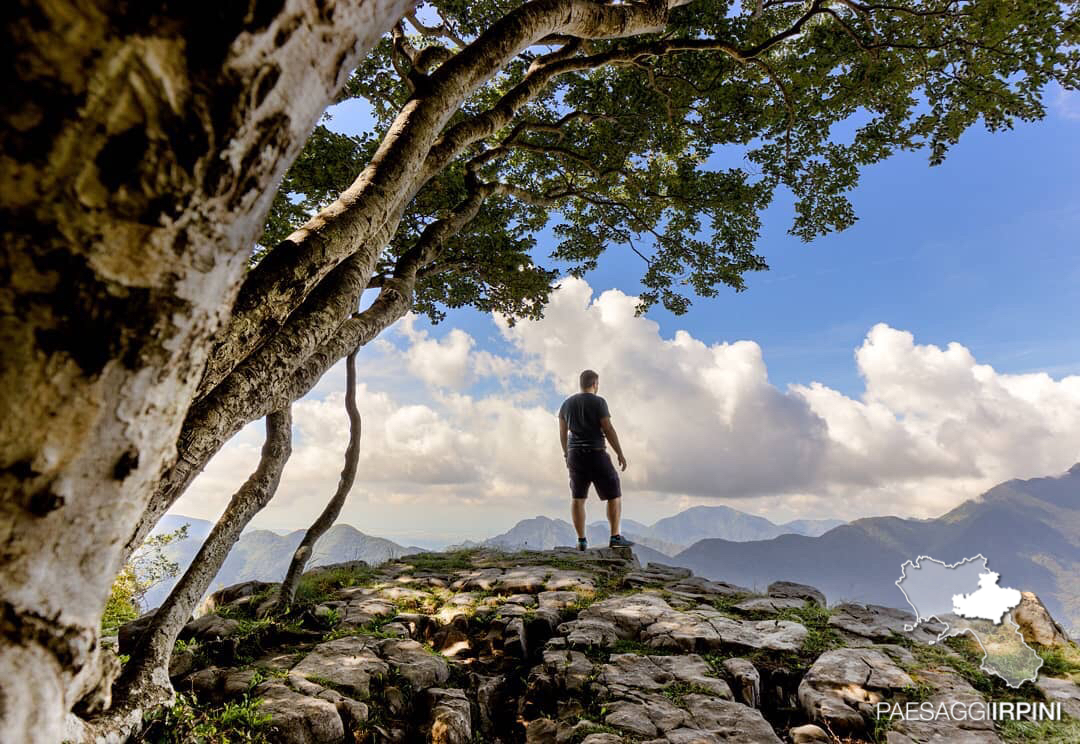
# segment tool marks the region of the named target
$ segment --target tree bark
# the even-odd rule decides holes
[[[60,0],[22,0],[6,13],[0,47],[12,63],[0,87],[0,437],[0,741],[59,741],[65,713],[100,681],[98,624],[110,583],[125,559],[124,544],[164,468],[175,454],[175,441],[214,336],[228,313],[278,179],[357,60],[406,7],[402,0],[346,0],[316,4],[293,0],[259,0],[215,5],[212,19],[203,5],[138,6]]]
[[[300,578],[311,556],[314,546],[338,518],[355,480],[359,458],[361,431],[361,417],[356,404],[356,373],[355,364],[356,350],[346,357],[346,386],[345,403],[350,426],[350,434],[344,457],[344,464],[336,491],[320,515],[308,529],[296,551],[280,588],[277,608],[277,612],[284,612],[293,601]]]
[[[181,429],[176,465],[165,472],[145,512],[127,539],[125,551],[129,556],[224,443],[249,422],[307,392],[322,372],[408,311],[415,274],[386,289],[360,323],[345,321],[345,341],[339,332],[342,276],[348,276],[362,291],[409,201],[435,172],[432,167],[446,167],[455,154],[513,112],[513,104],[500,107],[497,116],[483,117],[483,125],[460,132],[438,148],[434,166],[430,156],[442,130],[464,100],[523,50],[556,33],[595,39],[628,36],[662,30],[670,10],[687,0],[660,0],[614,7],[589,0],[534,0],[507,15],[428,77],[428,84],[404,105],[367,167],[340,197],[275,248],[247,275],[228,324],[217,338],[198,389],[198,396]],[[550,77],[543,73],[511,96],[519,106],[537,94]],[[308,321],[302,330],[288,324],[297,313]],[[359,296],[346,298],[354,306]]]
[[[84,735],[92,732],[94,738],[108,738],[106,734],[131,734],[126,728],[141,719],[141,713],[156,705],[171,702],[174,693],[168,675],[168,666],[178,634],[187,622],[243,530],[254,516],[271,500],[279,484],[281,475],[291,453],[291,409],[287,407],[269,415],[266,420],[266,437],[257,469],[238,490],[206,539],[185,573],[156,612],[152,622],[141,636],[114,689],[115,704],[113,708],[89,724]]]
[[[138,544],[226,442],[244,426],[270,410],[298,399],[310,391],[326,371],[352,350],[369,342],[408,312],[412,296],[413,280],[391,281],[380,292],[373,304],[354,318],[349,318],[306,358],[299,368],[291,371],[284,367],[273,371],[274,377],[281,376],[277,383],[262,390],[255,386],[247,386],[251,394],[223,396],[213,405],[194,405],[185,422],[179,444],[179,455],[175,465],[166,471],[129,542]]]
[[[370,162],[340,197],[271,251],[247,277],[241,289],[232,318],[216,342],[198,393],[206,396],[260,344],[279,330],[292,312],[334,267],[351,255],[361,255],[369,279],[385,242],[372,239],[389,225],[396,224],[396,217],[432,174],[425,165],[432,145],[464,101],[522,51],[555,34],[591,39],[619,38],[663,30],[671,8],[685,4],[690,0],[653,0],[641,3],[611,5],[593,0],[533,0],[506,14],[470,44],[435,70],[402,108]]]
[[[359,259],[353,255],[334,271],[271,342],[263,346],[209,395],[195,404],[187,416],[179,444],[179,459],[162,479],[129,543],[137,546],[226,441],[250,421],[305,395],[334,363],[373,339],[383,330],[406,314],[410,308],[418,272],[437,256],[443,244],[476,215],[485,197],[498,190],[495,185],[479,184],[451,215],[428,226],[414,247],[399,259],[394,276],[385,280],[374,303],[350,319],[346,317],[366,283]]]

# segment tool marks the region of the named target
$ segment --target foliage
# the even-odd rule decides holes
[[[715,696],[715,692],[707,687],[695,683],[677,682],[666,687],[662,690],[662,694],[674,704],[680,707],[686,707],[685,697],[692,694],[697,694]]]
[[[288,675],[288,669],[279,669],[260,667],[255,669],[251,681],[248,686],[249,691],[263,682],[273,679],[285,679]]]
[[[377,616],[361,626],[344,625],[336,627],[323,637],[327,640],[332,640],[343,637],[362,636],[368,636],[376,638],[396,638],[400,635],[383,629],[404,609],[400,603],[395,602],[393,612]]]
[[[101,628],[104,635],[114,634],[120,626],[135,619],[139,616],[139,609],[135,598],[137,582],[132,568],[129,564],[124,567],[111,586],[109,595],[106,602],[102,619]]]
[[[730,595],[720,595],[711,599],[711,605],[720,613],[726,616],[736,619],[742,619],[746,614],[735,609],[735,605],[740,603],[752,595],[738,594],[732,594]]]
[[[806,656],[815,658],[827,651],[845,646],[844,640],[834,628],[827,623],[831,614],[830,610],[809,602],[805,607],[784,610],[776,615],[776,620],[788,620],[800,623],[807,629],[808,633],[803,642],[801,653]]]
[[[135,619],[146,610],[144,598],[152,588],[163,581],[176,577],[179,572],[179,565],[167,556],[165,549],[171,544],[187,538],[189,525],[185,524],[173,532],[149,536],[124,566],[114,580],[106,603],[102,620],[102,634],[114,634],[120,626]]]
[[[148,721],[145,740],[154,744],[236,744],[241,743],[260,744],[272,742],[267,727],[271,717],[258,712],[260,701],[246,695],[237,701],[228,702],[221,706],[201,706],[194,696],[179,694],[173,707],[156,710]]]
[[[330,608],[320,620],[328,627],[335,627],[341,620],[340,614],[336,608]]]
[[[294,606],[298,608],[310,607],[332,598],[336,590],[348,587],[369,585],[378,575],[375,570],[367,566],[355,566],[313,571],[304,575],[299,582],[294,600]]]
[[[674,313],[686,312],[694,295],[712,297],[719,287],[745,288],[744,274],[768,268],[757,248],[763,213],[778,197],[794,201],[789,233],[805,241],[851,226],[857,218],[848,197],[862,169],[903,150],[926,150],[931,165],[940,164],[965,130],[980,122],[992,132],[1044,117],[1043,92],[1052,81],[1073,89],[1080,83],[1076,4],[989,0],[899,0],[889,5],[811,1],[767,3],[759,14],[748,4],[694,2],[671,11],[663,31],[613,39],[553,39],[527,49],[498,68],[451,114],[443,136],[501,107],[513,109],[508,123],[450,158],[411,199],[379,265],[384,276],[430,225],[448,216],[481,183],[505,187],[485,198],[477,214],[451,237],[416,289],[414,308],[438,320],[447,308],[470,306],[515,317],[536,317],[543,309],[555,271],[540,266],[534,240],[547,227],[559,240],[547,259],[579,275],[595,267],[604,251],[618,246],[620,258],[642,262],[641,310],[658,302]],[[319,126],[281,185],[263,239],[265,247],[283,239],[315,210],[332,202],[363,169],[406,104],[438,89],[442,67],[421,60],[459,59],[501,28],[508,29],[523,3],[510,0],[434,0],[422,12],[453,32],[440,37],[404,23],[382,39],[350,78],[341,99],[362,99],[371,110],[376,131],[352,138]],[[530,83],[555,49],[572,61],[537,94],[510,105],[511,93]],[[447,43],[451,36],[471,46],[464,52]]]
[[[1080,674],[1080,651],[1074,642],[1066,646],[1058,648],[1052,647],[1037,647],[1036,651],[1043,660],[1043,664],[1039,671],[1040,675],[1059,677],[1069,677]]]
[[[580,744],[591,735],[596,734],[609,734],[619,736],[621,741],[636,741],[636,738],[631,739],[627,737],[626,731],[598,722],[590,722],[576,729],[573,736],[570,740],[570,744]]]
[[[442,572],[446,573],[467,570],[474,567],[474,558],[481,552],[477,549],[467,549],[454,551],[440,552],[420,553],[399,558],[398,562],[411,567],[411,572],[434,573]]]
[[[1046,720],[1038,722],[1012,721],[1006,721],[999,724],[999,732],[1003,740],[1009,744],[1025,744],[1029,742],[1038,742],[1042,744],[1074,744],[1080,740],[1080,720],[1072,718],[1064,718],[1060,721],[1054,721]]]
[[[238,619],[239,626],[235,634],[231,638],[233,645],[232,653],[236,661],[240,663],[250,663],[267,651],[268,642],[274,639],[283,627],[281,623],[271,618],[262,618],[258,619]]]
[[[179,564],[170,558],[166,549],[171,545],[187,539],[189,534],[189,525],[185,524],[171,532],[148,536],[132,556],[129,562],[136,578],[135,591],[135,601],[144,612],[144,598],[151,589],[162,582],[175,577],[179,574]]]

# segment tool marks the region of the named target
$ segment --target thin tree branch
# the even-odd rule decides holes
[[[156,684],[157,672],[167,667],[177,637],[218,572],[231,549],[253,516],[269,503],[277,489],[283,469],[291,454],[292,420],[290,403],[268,415],[266,421],[266,437],[256,470],[235,493],[188,568],[157,611],[149,627],[141,634],[118,683],[119,699],[140,693],[145,686]]]
[[[407,40],[400,21],[392,29],[392,42],[390,58],[395,71],[408,88],[410,93],[415,93],[417,88],[415,65],[416,51]],[[399,57],[404,57],[408,63],[408,69],[400,62]]]
[[[346,358],[346,383],[345,406],[349,422],[349,437],[344,456],[344,463],[336,491],[321,513],[308,529],[295,552],[279,591],[275,612],[284,613],[292,603],[301,577],[317,542],[330,528],[339,516],[355,480],[359,457],[362,422],[356,402],[356,375],[355,360],[357,352],[355,348]]]
[[[425,36],[439,38],[445,38],[451,41],[460,49],[464,49],[467,45],[453,30],[444,18],[439,26],[428,26],[419,20],[415,12],[408,12],[405,17],[417,32]]]
[[[248,274],[233,306],[233,316],[215,343],[200,389],[206,392],[214,387],[299,305],[330,270],[354,253],[363,252],[368,277],[373,272],[379,253],[371,249],[370,235],[381,231],[401,204],[408,202],[435,172],[426,168],[434,138],[471,95],[518,54],[553,34],[600,39],[613,39],[663,31],[671,9],[689,0],[652,0],[642,3],[603,4],[585,0],[532,0],[508,12],[471,43],[432,72],[423,86],[402,108],[368,164],[341,196],[273,249]],[[452,147],[451,159],[459,151]]]

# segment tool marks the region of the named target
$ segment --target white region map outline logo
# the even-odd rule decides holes
[[[905,631],[912,632],[923,622],[936,621],[946,626],[930,644],[968,632],[984,653],[980,669],[1001,678],[1011,687],[1018,688],[1026,681],[1035,681],[1044,661],[1024,640],[1018,626],[1011,616],[1011,612],[1022,600],[1021,591],[997,585],[1001,575],[989,569],[987,559],[980,553],[950,564],[925,554],[901,564],[901,577],[894,582],[915,614],[915,623],[905,626]],[[920,578],[917,585],[912,583],[916,576]]]

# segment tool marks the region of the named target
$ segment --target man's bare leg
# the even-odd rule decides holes
[[[606,501],[607,515],[610,527],[610,533],[612,537],[616,536],[620,534],[621,502],[621,498],[615,498]],[[584,522],[584,510],[582,510],[582,518]]]
[[[572,499],[572,520],[579,539],[583,539],[587,536],[585,532],[586,520],[585,499]]]

